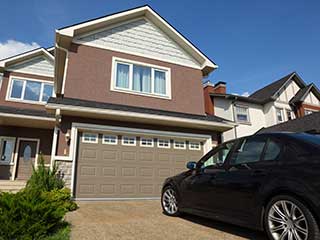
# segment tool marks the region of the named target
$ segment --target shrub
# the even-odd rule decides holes
[[[77,205],[76,203],[72,201],[71,196],[70,190],[65,188],[63,189],[55,189],[49,192],[44,192],[42,193],[42,197],[54,202],[58,203],[61,207],[65,209],[65,211],[73,211],[77,209]]]

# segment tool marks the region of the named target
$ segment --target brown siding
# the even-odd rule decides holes
[[[218,132],[210,131],[206,130],[188,129],[179,127],[163,126],[151,125],[138,123],[113,121],[109,120],[92,119],[88,119],[75,117],[69,117],[63,116],[62,120],[61,129],[58,136],[58,140],[57,155],[64,156],[69,154],[69,146],[65,139],[65,135],[68,131],[71,132],[71,126],[72,122],[83,123],[102,125],[107,125],[125,127],[130,127],[134,128],[147,129],[165,131],[169,131],[189,133],[200,134],[206,134],[212,136],[213,143],[218,143],[220,136]]]
[[[316,106],[302,103],[303,104],[300,104],[297,108],[296,112],[298,117],[302,117],[305,116],[305,110],[308,109],[316,111],[320,111],[320,106]]]
[[[68,97],[103,102],[144,107],[196,114],[205,114],[202,87],[202,75],[201,70],[190,68],[137,56],[97,48],[74,44],[70,52],[68,62],[67,77],[65,89],[65,96]],[[132,94],[110,91],[112,62],[112,57],[116,57],[143,62],[166,67],[171,68],[171,78],[172,98],[171,100],[142,96]]]
[[[23,108],[41,110],[45,110],[45,109],[44,105],[26,103],[10,101],[6,101],[6,97],[9,80],[10,75],[13,76],[38,79],[48,81],[53,81],[53,78],[49,77],[34,75],[30,74],[26,74],[14,72],[5,72],[4,75],[2,85],[0,91],[0,105],[3,106],[14,107],[19,108]]]
[[[50,163],[52,144],[53,134],[53,130],[40,129],[34,128],[10,127],[12,126],[0,126],[0,136],[6,136],[19,138],[36,138],[40,139],[40,145],[39,149],[40,153],[42,153],[46,163]]]

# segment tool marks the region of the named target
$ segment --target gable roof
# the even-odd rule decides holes
[[[310,92],[313,92],[318,99],[320,100],[320,92],[318,88],[312,83],[307,86],[303,88],[300,89],[294,97],[290,100],[290,104],[296,104],[300,102],[303,102]]]
[[[249,97],[238,95],[232,94],[214,93],[210,93],[210,96],[214,98],[214,97],[223,98],[235,101],[239,101],[248,103],[259,104],[263,104],[264,102],[260,100],[255,98]]]
[[[276,98],[276,94],[280,91],[283,86],[292,79],[294,79],[301,88],[305,87],[306,85],[296,72],[292,72],[284,77],[258,90],[249,96],[250,98],[254,98],[265,102],[269,100],[272,100]]]
[[[49,60],[53,62],[55,57],[44,48],[37,48],[23,53],[0,60],[0,72],[2,69],[2,71],[7,67],[17,63],[31,59],[35,57],[43,55]]]

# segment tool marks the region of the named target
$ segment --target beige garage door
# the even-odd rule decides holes
[[[108,133],[104,134],[91,132],[84,132],[79,134],[79,142],[77,158],[75,192],[77,198],[136,198],[159,197],[164,179],[186,170],[186,163],[189,161],[197,161],[203,154],[203,142],[190,139],[166,138],[154,136],[132,135],[122,135],[114,133]]]

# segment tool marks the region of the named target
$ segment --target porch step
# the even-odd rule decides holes
[[[7,180],[0,180],[0,192],[11,192],[15,193],[22,189],[26,186],[26,181],[17,180],[13,181]]]

